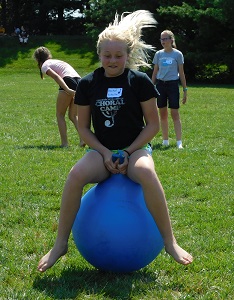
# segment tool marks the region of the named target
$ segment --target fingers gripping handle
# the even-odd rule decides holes
[[[115,162],[118,158],[119,160],[119,164],[122,164],[124,162],[124,158],[125,158],[124,154],[122,150],[118,150],[118,152],[117,153],[113,153],[112,157],[112,161]]]

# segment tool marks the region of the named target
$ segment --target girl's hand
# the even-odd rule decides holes
[[[75,91],[71,89],[69,89],[68,92],[68,94],[72,96],[74,99],[75,95],[76,91]]]
[[[128,159],[127,154],[128,153],[124,154],[124,162],[120,164],[119,157],[114,163],[112,159],[112,154],[113,154],[110,150],[109,153],[108,153],[103,156],[104,164],[108,171],[109,171],[113,174],[125,174],[127,173]]]
[[[112,159],[112,152],[110,151],[108,151],[109,153],[103,155],[103,158],[104,164],[107,170],[111,172],[113,174],[118,174],[119,172],[118,167],[117,169],[118,161],[117,159],[114,163]]]
[[[187,100],[187,91],[184,91],[183,96],[182,103],[185,104]]]
[[[118,161],[117,159],[118,163],[117,167],[120,173],[121,174],[125,175],[127,173],[127,169],[129,160],[128,155],[126,152],[122,152],[124,153],[124,162],[121,164],[119,164],[119,158]]]

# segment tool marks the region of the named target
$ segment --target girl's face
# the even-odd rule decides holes
[[[105,76],[108,77],[115,77],[121,75],[124,71],[128,57],[126,44],[122,41],[116,40],[109,40],[102,42],[100,46],[100,52],[99,56],[102,66],[105,70]]]
[[[170,48],[172,45],[172,41],[170,36],[166,33],[162,33],[160,39],[161,43],[164,48]]]

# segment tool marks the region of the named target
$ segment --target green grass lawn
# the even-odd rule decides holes
[[[0,182],[0,299],[82,299],[128,300],[175,299],[234,299],[233,284],[234,280],[233,237],[234,212],[233,197],[233,132],[234,86],[189,86],[187,104],[181,107],[184,149],[177,151],[171,120],[170,124],[170,148],[161,148],[161,132],[153,139],[154,157],[157,172],[164,187],[174,229],[178,242],[195,257],[194,263],[186,267],[178,264],[170,257],[163,250],[155,260],[145,268],[131,274],[119,274],[103,273],[97,270],[85,261],[78,252],[71,237],[69,241],[69,252],[52,268],[42,275],[36,271],[38,260],[53,244],[56,234],[61,194],[69,170],[86,150],[78,148],[78,140],[74,127],[69,123],[68,132],[70,146],[67,150],[59,148],[60,141],[55,116],[55,100],[58,87],[49,77],[42,81],[35,63],[31,57],[34,49],[43,44],[50,48],[55,58],[63,59],[72,64],[82,76],[86,74],[98,66],[94,48],[78,39],[46,38],[36,37],[31,39],[29,45],[24,48],[14,44],[14,40],[10,40],[3,48],[0,66],[1,85],[0,156],[1,171]]]

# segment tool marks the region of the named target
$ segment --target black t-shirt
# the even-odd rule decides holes
[[[118,149],[122,149],[130,145],[137,137],[145,125],[142,111],[140,103],[157,96],[156,90],[151,80],[146,74],[142,72],[125,69],[124,73],[116,77],[104,77],[104,68],[99,68],[81,79],[77,87],[75,98],[75,103],[81,106],[90,105],[91,107],[91,114],[94,133],[100,142],[106,147],[111,150]]]

